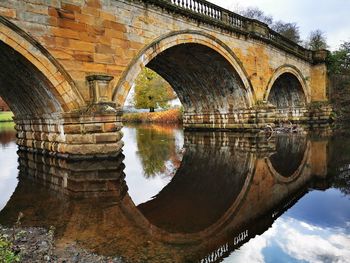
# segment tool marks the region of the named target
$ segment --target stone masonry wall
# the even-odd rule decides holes
[[[199,15],[195,15],[164,1],[94,0],[79,1],[73,0],[12,0],[0,2],[0,41],[4,43],[4,50],[13,49],[26,59],[29,73],[31,64],[39,70],[46,87],[41,87],[34,78],[33,85],[27,85],[25,93],[17,91],[24,98],[31,98],[30,88],[40,89],[39,94],[48,94],[56,104],[52,111],[47,111],[51,101],[35,98],[36,108],[27,102],[12,100],[18,109],[31,108],[30,114],[17,117],[18,143],[24,147],[56,152],[61,155],[110,154],[113,147],[117,153],[121,147],[119,128],[111,132],[104,127],[118,121],[118,117],[92,113],[81,114],[92,105],[106,103],[118,108],[123,106],[130,89],[142,68],[148,65],[170,76],[170,84],[176,87],[180,98],[190,98],[193,102],[184,103],[185,111],[184,123],[186,128],[208,128],[257,129],[286,117],[294,121],[310,120],[325,122],[329,111],[316,107],[309,111],[310,103],[327,101],[327,75],[322,53],[315,54],[289,43],[285,45],[275,41],[279,37],[263,24],[252,20],[246,28],[233,28],[221,21]],[[308,111],[298,109],[276,110],[266,103],[272,85],[281,73],[292,73],[300,82],[304,93]],[[177,70],[188,64],[186,58],[176,61],[176,67],[168,71],[163,62],[168,60],[157,60],[165,51],[183,44],[192,45],[191,53],[207,54],[207,60],[192,60],[186,71],[187,79],[180,83],[184,73],[176,75]],[[91,84],[90,75],[105,77],[94,79],[101,82],[101,88]],[[182,83],[188,83],[187,78],[198,88],[192,90],[189,82],[187,89],[181,89]],[[14,74],[14,84],[24,82]],[[179,48],[174,54],[182,54],[185,50]],[[234,104],[236,96],[243,103]],[[207,48],[202,53],[198,51],[203,45]],[[294,50],[301,50],[306,54],[300,55]],[[210,62],[213,53],[218,58]],[[199,92],[204,87],[208,93]],[[109,84],[102,84],[108,78]],[[15,97],[5,90],[5,95],[10,95]],[[201,100],[197,105],[193,100]],[[3,78],[14,71],[10,70]],[[65,117],[69,114],[74,117]]]
[[[115,0],[107,1],[92,0],[82,1],[69,0],[65,1],[54,0],[50,1],[34,0],[15,0],[0,2],[0,15],[5,17],[35,38],[63,65],[75,82],[84,99],[88,102],[89,96],[85,78],[89,74],[98,72],[114,76],[114,80],[108,94],[111,98],[115,88],[122,88],[117,86],[123,75],[135,58],[142,53],[144,49],[158,39],[170,33],[192,30],[206,33],[219,40],[233,51],[253,88],[256,101],[262,100],[269,81],[276,70],[282,66],[291,65],[297,68],[306,82],[310,97],[314,100],[327,100],[322,90],[326,87],[323,82],[324,70],[285,51],[241,33],[222,29],[211,24],[202,22],[138,1]],[[190,39],[192,34],[183,36]],[[218,43],[214,43],[219,49]]]
[[[71,114],[67,114],[63,116],[53,116],[47,119],[15,119],[17,134],[17,143],[21,150],[34,150],[43,153],[48,153],[56,155],[59,157],[81,159],[79,158],[106,157],[115,156],[119,154],[123,145],[122,138],[121,126],[116,114],[97,116],[83,116]]]

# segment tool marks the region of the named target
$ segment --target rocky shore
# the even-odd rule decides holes
[[[47,230],[43,228],[25,228],[19,227],[9,228],[0,226],[0,262],[8,263],[17,262],[28,262],[37,263],[41,262],[60,263],[123,263],[120,257],[107,257],[98,255],[81,248],[75,243],[69,244],[63,248],[57,248],[55,245],[54,232],[53,228]]]

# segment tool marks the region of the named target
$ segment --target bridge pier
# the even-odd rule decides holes
[[[91,115],[87,115],[75,113],[69,114],[61,114],[57,116],[53,116],[41,118],[15,119],[17,134],[17,144],[21,150],[26,150],[45,153],[58,156],[58,157],[83,158],[114,156],[120,153],[123,145],[121,139],[122,135],[121,131],[121,126],[118,121],[120,117],[115,113],[110,113]]]
[[[282,122],[290,122],[298,124],[303,124],[315,126],[328,126],[331,121],[331,115],[333,110],[330,105],[314,104],[312,103],[303,107],[278,108],[275,106],[268,103],[251,108],[243,109],[228,113],[212,112],[202,112],[198,113],[188,112],[184,112],[183,123],[184,128],[189,130],[212,129],[242,130],[247,131],[257,131],[266,128],[266,124],[273,126]]]
[[[25,150],[50,154],[60,157],[77,159],[97,157],[110,157],[118,155],[121,151],[123,145],[121,127],[121,112],[116,110],[115,103],[109,102],[106,95],[106,91],[109,83],[113,78],[105,75],[89,75],[87,79],[90,89],[90,105],[86,108],[76,111],[65,113],[50,114],[40,117],[24,116],[15,119],[17,134],[17,143],[21,150]]]

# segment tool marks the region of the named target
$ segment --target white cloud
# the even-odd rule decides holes
[[[264,253],[264,249],[270,247],[276,250],[280,250],[290,257],[301,261],[312,262],[333,262],[342,263],[349,262],[350,256],[350,237],[348,236],[339,229],[323,229],[313,225],[287,217],[281,217],[275,221],[272,227],[263,234],[254,238],[240,248],[239,250],[235,251],[227,258],[223,262],[229,263],[234,262],[265,262]]]
[[[350,240],[343,235],[339,234],[328,237],[322,237],[322,233],[308,234],[303,233],[300,229],[291,228],[283,227],[283,235],[278,239],[278,243],[284,252],[296,259],[305,261],[310,262],[321,263],[326,261],[331,262],[346,262],[349,257],[350,259],[350,252],[349,248],[345,247],[344,244],[340,247],[338,240]],[[335,243],[334,241],[338,241]]]
[[[18,182],[17,178],[18,172],[17,165],[18,167],[17,159],[16,146],[14,142],[5,147],[0,147],[0,158],[1,162],[0,181],[0,211],[2,210],[10,198],[16,187]],[[5,163],[7,165],[1,165]]]

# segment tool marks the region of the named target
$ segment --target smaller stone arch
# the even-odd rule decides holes
[[[170,48],[184,44],[199,44],[209,48],[221,55],[226,60],[227,60],[236,72],[241,81],[246,92],[247,106],[250,107],[255,104],[256,98],[247,73],[243,67],[243,65],[235,54],[228,46],[218,39],[210,34],[199,31],[189,30],[180,31],[172,32],[155,40],[140,51],[138,55],[134,58],[117,83],[113,83],[115,88],[112,92],[112,100],[116,102],[117,106],[121,107],[124,103],[133,83],[137,76],[146,65],[160,54]]]
[[[286,65],[281,66],[275,70],[271,77],[265,90],[264,97],[264,101],[268,101],[270,96],[271,91],[274,85],[279,78],[285,74],[289,74],[296,78],[297,82],[298,81],[305,96],[306,103],[310,103],[311,99],[311,97],[308,85],[305,78],[300,70],[294,66],[286,64]]]
[[[285,183],[289,183],[294,181],[306,172],[310,171],[307,166],[310,157],[311,151],[311,142],[307,141],[305,146],[305,150],[302,158],[295,169],[295,170],[288,174],[281,174],[285,172],[279,170],[279,168],[274,166],[273,162],[270,158],[266,158],[265,161],[266,164],[268,169],[278,182]]]
[[[63,111],[68,112],[79,108],[85,105],[85,103],[81,95],[70,76],[54,57],[36,40],[4,17],[0,16],[0,41],[11,48],[26,59],[29,63],[45,77],[50,84],[52,90],[50,91],[60,104]]]

